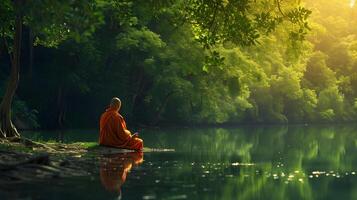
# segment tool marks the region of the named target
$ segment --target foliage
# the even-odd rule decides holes
[[[177,0],[169,1],[93,0],[89,1],[65,1],[61,3],[50,1],[28,1],[26,5],[30,9],[23,11],[25,18],[25,35],[33,30],[35,44],[33,62],[34,68],[30,70],[27,61],[31,59],[25,46],[20,86],[17,98],[26,102],[26,106],[38,110],[38,120],[43,128],[58,126],[59,116],[63,117],[67,126],[78,127],[97,126],[99,116],[112,96],[119,96],[123,102],[122,112],[129,122],[144,124],[171,123],[179,124],[234,123],[291,123],[352,121],[356,119],[357,77],[357,24],[352,19],[357,13],[346,4],[336,0],[327,2],[306,0],[301,4],[296,0],[282,1],[269,0],[249,1],[234,0],[196,1]],[[2,37],[11,42],[11,33],[13,8],[10,1],[4,1],[0,11]],[[8,58],[2,42],[0,46],[1,76],[8,73]],[[61,13],[65,13],[63,17],[54,13],[56,9]]]

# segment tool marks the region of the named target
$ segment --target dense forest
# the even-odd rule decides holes
[[[12,108],[12,117],[16,125],[20,127],[49,128],[70,127],[97,127],[99,117],[113,96],[118,96],[123,102],[122,113],[131,123],[151,125],[162,124],[207,124],[238,123],[297,123],[348,122],[357,120],[357,20],[357,10],[349,1],[333,0],[328,1],[304,0],[300,9],[305,13],[302,17],[308,21],[304,29],[298,25],[277,20],[262,20],[259,30],[251,29],[245,21],[244,15],[232,16],[232,21],[219,20],[220,14],[213,10],[182,8],[182,1],[156,1],[89,1],[98,3],[90,15],[81,10],[74,14],[60,13],[67,8],[63,5],[44,6],[61,14],[52,14],[51,18],[64,18],[62,26],[69,27],[73,24],[80,24],[87,29],[74,32],[70,29],[50,29],[39,26],[24,26],[22,36],[20,80]],[[6,39],[0,42],[0,97],[4,95],[10,69],[11,60],[6,49]],[[284,11],[290,6],[282,3],[277,6],[282,17],[289,17],[291,12]],[[240,30],[225,29],[239,19],[243,19]],[[50,17],[38,16],[37,21],[44,24]],[[7,23],[5,14],[0,14],[2,28]],[[216,20],[205,19],[204,12],[213,12],[208,17]],[[249,9],[258,10],[267,5],[262,4]],[[5,2],[0,9],[0,13],[7,9]],[[210,34],[205,32],[205,28],[200,22],[204,23]],[[1,35],[4,39],[7,33],[2,30]],[[263,14],[256,18],[270,18]],[[200,5],[191,5],[195,8]]]

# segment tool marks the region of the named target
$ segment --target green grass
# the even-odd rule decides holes
[[[73,143],[71,144],[75,144],[83,148],[88,149],[94,148],[98,146],[99,146],[97,142],[75,142],[77,143]]]
[[[31,148],[21,145],[15,145],[7,143],[0,143],[0,150],[7,151],[12,151],[23,152],[30,153],[35,151]]]

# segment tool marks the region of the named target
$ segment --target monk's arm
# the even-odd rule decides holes
[[[131,132],[128,130],[126,129],[123,131],[127,132],[125,133],[131,136]]]
[[[133,138],[138,137],[138,133],[136,133],[132,134],[128,129],[125,129],[125,132],[132,137],[135,137]]]
[[[117,128],[118,126],[118,131],[117,131],[120,136],[123,137],[124,137],[125,141],[126,140],[131,138],[131,134],[129,130],[127,130],[122,121],[122,119],[118,118],[117,121],[118,119]]]
[[[128,129],[125,129],[125,132],[132,137],[135,137],[133,138],[138,137],[139,137],[138,133],[136,133],[132,134]]]

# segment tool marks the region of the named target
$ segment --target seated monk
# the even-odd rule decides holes
[[[121,103],[120,99],[115,97],[111,100],[110,107],[101,115],[100,122],[100,131],[99,144],[101,145],[119,148],[134,150],[138,151],[142,151],[143,147],[143,140],[138,138],[138,133],[133,134],[127,129],[126,124],[123,117],[118,113],[121,107]]]

